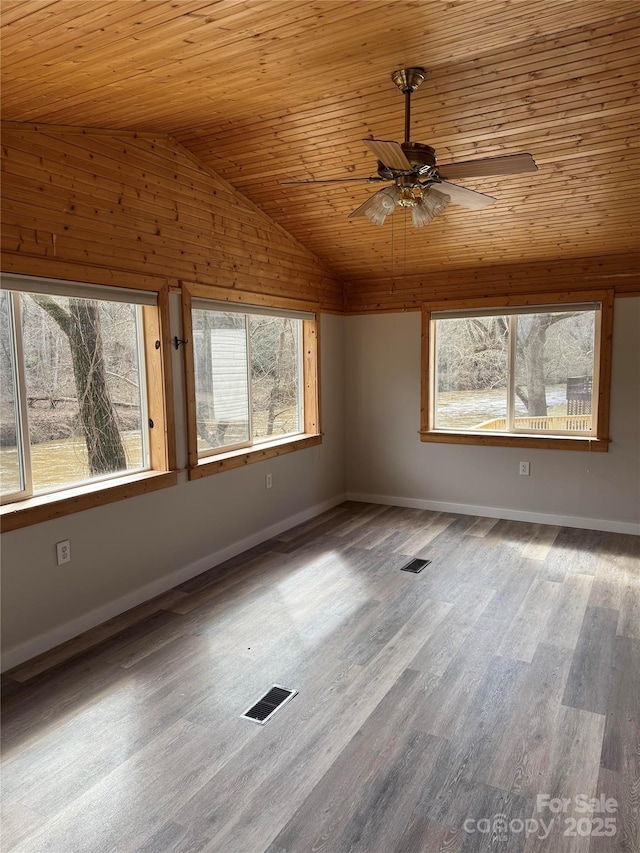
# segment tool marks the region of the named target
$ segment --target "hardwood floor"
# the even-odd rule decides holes
[[[640,537],[348,502],[11,671],[3,677],[3,852],[38,853],[405,853],[638,853],[640,846]],[[274,683],[300,691],[264,728],[238,717]],[[590,814],[580,811],[579,795],[616,799],[616,811]],[[414,555],[434,561],[417,576],[399,570]],[[564,799],[556,813],[538,802],[539,795]]]

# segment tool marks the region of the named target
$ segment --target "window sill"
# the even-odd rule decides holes
[[[319,445],[322,443],[322,434],[303,434],[279,440],[261,443],[257,446],[235,450],[210,456],[200,459],[197,465],[190,468],[188,473],[189,481],[217,473],[279,456],[291,452]]]
[[[126,477],[120,477],[112,481],[84,485],[47,495],[34,497],[2,506],[0,512],[2,532],[7,532],[74,513],[150,492],[177,484],[177,471],[162,472],[146,471]]]
[[[440,431],[420,431],[420,440],[426,442],[434,442],[494,446],[504,446],[534,448],[608,452],[609,438],[593,438],[589,437],[552,435],[548,436],[535,436],[527,434],[518,435],[467,433],[459,433]]]

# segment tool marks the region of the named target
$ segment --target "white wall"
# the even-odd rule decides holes
[[[344,317],[321,315],[322,426],[325,434],[322,445],[190,482],[183,473],[179,485],[2,535],[3,637],[3,667],[12,666],[136,604],[293,524],[343,499],[345,493],[343,438]],[[174,356],[179,465],[185,465],[186,449],[181,352]],[[73,560],[66,566],[55,566],[55,542],[69,538]],[[268,471],[273,473],[273,489],[266,491],[263,478]],[[180,334],[178,313],[173,311],[174,333]]]
[[[348,317],[346,333],[347,396],[347,485],[350,498],[435,508],[450,508],[456,511],[640,533],[640,298],[620,298],[615,306],[610,435],[613,439],[608,453],[424,443],[419,441],[420,405],[420,313],[403,313]],[[531,476],[518,476],[519,460],[531,461]]]

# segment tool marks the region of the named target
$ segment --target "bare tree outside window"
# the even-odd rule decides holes
[[[15,296],[21,300],[24,379],[33,485],[35,492],[142,467],[145,463],[145,442],[143,434],[143,406],[137,324],[138,307],[127,303],[23,293]],[[1,436],[11,431],[9,412],[4,405],[7,392],[3,381]],[[9,337],[4,343],[0,361],[3,377],[7,372],[8,356],[5,350],[12,345]],[[2,451],[2,475],[6,476],[9,454]]]
[[[299,322],[288,318],[265,317],[257,315],[250,318],[250,327],[252,360],[251,367],[253,410],[253,433],[255,439],[300,431],[299,402]]]

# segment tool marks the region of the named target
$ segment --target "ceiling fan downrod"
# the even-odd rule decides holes
[[[409,67],[411,68],[397,70],[392,73],[391,77],[394,83],[405,96],[404,143],[410,143],[411,96],[421,84],[424,80],[426,75],[425,69],[421,67]]]

